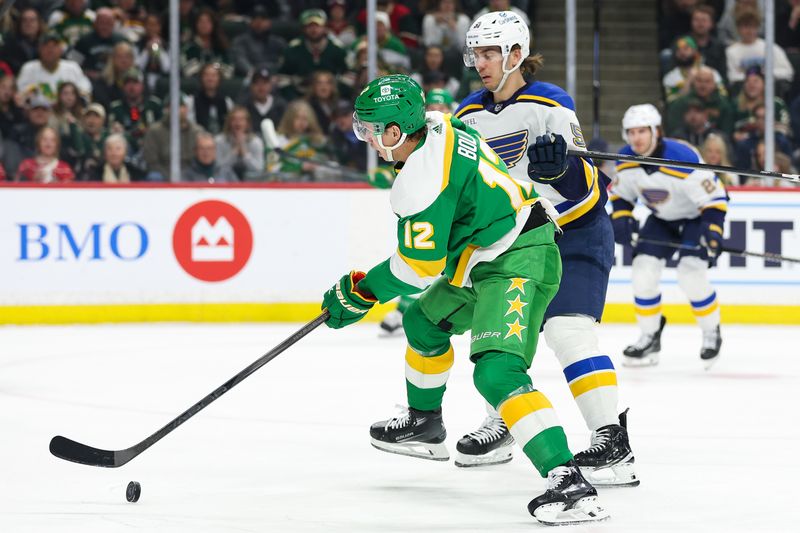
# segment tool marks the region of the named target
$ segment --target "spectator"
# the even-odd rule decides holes
[[[6,36],[0,55],[9,65],[16,76],[25,62],[37,59],[39,40],[44,29],[44,22],[32,6],[21,10],[14,34]]]
[[[775,15],[776,25],[775,42],[783,48],[789,56],[800,54],[800,0],[791,0],[777,3],[775,7],[776,10]]]
[[[725,50],[725,44],[715,35],[715,11],[713,7],[709,5],[702,4],[695,7],[692,12],[691,21],[691,36],[694,40],[703,59],[703,63],[713,68],[725,78],[727,75],[727,64]]]
[[[412,78],[420,84],[427,91],[433,88],[425,85],[430,85],[432,81],[440,80],[442,87],[451,94],[457,94],[460,84],[459,80],[449,75],[445,70],[445,57],[443,49],[438,46],[430,46],[425,49],[423,64],[417,73],[412,74]],[[431,79],[431,73],[437,73],[441,75],[437,78]]]
[[[690,36],[683,36],[676,40],[673,62],[677,65],[663,77],[662,83],[667,103],[673,101],[677,98],[688,93],[690,85],[689,77],[702,63],[702,56],[694,39]],[[720,73],[713,69],[715,81],[721,94],[726,94],[724,82]]]
[[[231,51],[235,66],[235,73],[242,77],[250,76],[256,65],[265,65],[269,70],[276,71],[279,66],[279,62],[286,46],[284,39],[273,34],[271,30],[272,22],[270,14],[265,6],[259,4],[253,7],[249,31],[236,37],[233,41]]]
[[[333,112],[337,105],[340,99],[333,74],[325,71],[316,71],[311,76],[309,92],[307,99],[313,109],[318,122],[323,132],[329,131]]]
[[[70,47],[75,46],[79,39],[93,30],[93,24],[95,17],[94,11],[88,9],[88,0],[64,0],[63,5],[63,10],[58,10],[52,13],[48,20],[48,26],[53,29],[60,38]]]
[[[758,30],[761,21],[760,16],[757,12],[747,11],[740,14],[736,20],[736,27],[739,33],[740,39],[726,48],[726,57],[728,68],[728,81],[736,88],[732,92],[736,95],[739,86],[744,80],[745,74],[748,68],[755,66],[763,67],[766,44],[764,40],[758,37]],[[774,58],[774,74],[776,81],[776,94],[782,94],[791,82],[794,75],[794,70],[783,49],[775,43],[773,50]],[[783,82],[782,89],[778,82]]]
[[[736,166],[740,168],[754,168],[754,161],[756,161],[756,152],[758,143],[764,140],[765,134],[765,107],[763,103],[756,105],[753,111],[754,119],[753,125],[748,131],[748,137],[735,143],[735,150]],[[776,149],[788,155],[792,153],[792,147],[788,138],[782,133],[775,131],[774,138]],[[758,167],[758,169],[763,169],[763,167]]]
[[[195,21],[193,38],[187,43],[183,45],[181,52],[181,61],[183,77],[192,77],[198,74],[205,64],[217,64],[221,74],[226,79],[232,77],[234,69],[230,59],[227,39],[220,27],[216,14],[211,9],[205,8],[200,10]]]
[[[346,72],[346,51],[328,37],[326,28],[327,16],[322,10],[312,9],[304,11],[301,15],[300,20],[303,27],[303,36],[291,41],[285,51],[280,73],[288,78],[281,81],[282,91],[289,100],[305,93],[305,84],[309,75],[315,70],[326,70],[338,76]]]
[[[723,133],[713,128],[709,121],[708,113],[703,102],[695,98],[690,98],[687,103],[683,119],[683,126],[675,135],[676,138],[685,140],[696,147],[700,147],[704,142],[707,136],[713,133],[724,135]]]
[[[156,92],[160,81],[168,79],[170,67],[170,59],[167,44],[163,41],[161,20],[158,15],[151,13],[144,18],[144,34],[137,44],[136,56],[135,60],[136,64],[144,73],[147,92],[152,94]]]
[[[83,115],[84,104],[78,93],[77,87],[72,82],[65,82],[59,86],[57,100],[53,108],[53,114],[51,123],[55,128],[59,135],[61,149],[60,157],[75,170],[80,157],[82,132],[79,120]]]
[[[312,108],[305,100],[296,100],[290,103],[277,129],[278,137],[278,146],[290,156],[281,156],[277,171],[285,177],[292,179],[312,180],[317,166],[313,160],[323,160],[326,154],[326,138],[317,121]]]
[[[488,5],[476,13],[473,18],[473,21],[485,14],[490,12],[505,11],[512,11],[520,17],[525,22],[528,27],[530,27],[530,22],[526,13],[517,7],[512,5],[510,0],[488,0]]]
[[[170,181],[170,153],[171,139],[168,107],[165,107],[165,111],[161,120],[157,122],[148,129],[143,140],[143,157],[147,165],[148,170],[147,179],[151,181]],[[181,149],[180,162],[180,168],[187,168],[194,154],[197,134],[203,131],[201,127],[188,118],[189,112],[185,97],[183,97],[179,108],[180,118],[180,145]],[[175,176],[173,181],[177,181],[179,177]]]
[[[123,77],[123,94],[122,98],[113,102],[109,110],[109,121],[111,131],[115,133],[123,133],[127,138],[131,154],[138,154],[141,147],[141,141],[148,127],[160,119],[162,114],[162,102],[154,96],[145,97],[142,71],[133,66]]]
[[[415,48],[419,46],[420,40],[420,29],[417,19],[408,6],[397,3],[393,0],[377,0],[377,11],[383,12],[389,15],[390,23],[388,30],[398,37],[406,47]],[[366,33],[366,28],[367,14],[366,9],[362,9],[357,16],[357,21],[361,29]]]
[[[425,99],[427,111],[439,111],[443,113],[452,113],[455,107],[455,103],[451,93],[444,89],[433,89],[427,93]]]
[[[432,10],[425,15],[422,20],[422,42],[425,47],[437,46],[443,50],[453,49],[460,53],[464,45],[467,31],[471,23],[470,18],[462,12],[457,0],[438,0],[433,2]]]
[[[86,76],[93,80],[99,78],[114,46],[119,42],[124,40],[121,35],[114,32],[115,22],[114,12],[108,8],[99,8],[96,13],[93,31],[80,38],[68,56],[80,64]]]
[[[199,12],[195,4],[194,0],[180,0],[178,9],[179,15],[179,24],[180,42],[182,45],[190,42],[194,36],[195,23],[198,16]],[[165,9],[163,15],[162,26],[168,26],[169,9]]]
[[[766,146],[764,140],[760,140],[756,146],[753,155],[754,160],[752,168],[755,170],[767,170],[787,174],[796,174],[791,165],[791,159],[785,152],[776,151],[774,155],[774,164],[772,168],[767,168],[766,163]],[[771,180],[766,180],[754,177],[749,177],[742,185],[782,187],[788,187],[797,186],[785,180],[775,178]]]
[[[260,137],[254,134],[251,125],[251,119],[246,109],[241,106],[235,106],[226,117],[223,132],[215,137],[217,148],[217,160],[219,164],[226,172],[230,170],[239,181],[258,179],[265,173],[264,154],[264,145]]]
[[[736,100],[734,132],[733,137],[736,142],[741,141],[747,138],[752,130],[756,127],[756,119],[754,113],[756,107],[765,103],[765,83],[763,74],[760,67],[751,67],[747,73],[742,88]],[[787,137],[791,134],[790,114],[788,108],[783,100],[776,96],[774,100],[774,122],[775,131]]]
[[[674,136],[683,126],[683,119],[689,99],[697,99],[702,101],[708,113],[709,121],[712,127],[723,132],[729,137],[732,133],[734,121],[734,108],[728,98],[719,91],[713,70],[706,66],[696,68],[692,75],[691,88],[689,93],[676,99],[667,105],[667,136]]]
[[[117,31],[122,38],[132,43],[138,43],[141,38],[145,33],[144,24],[147,12],[144,6],[140,4],[139,0],[114,0],[113,4],[117,6],[112,10],[117,21]]]
[[[741,13],[746,12],[764,13],[764,0],[726,0],[725,7],[717,25],[717,31],[718,37],[726,46],[732,44],[737,40],[739,36],[736,25],[736,20]],[[764,37],[763,20],[759,20],[759,27],[757,31],[758,35]]]
[[[112,50],[110,61],[107,62],[100,78],[94,82],[93,100],[102,104],[105,108],[109,108],[112,102],[123,98],[123,77],[131,68],[135,66],[135,58],[133,46],[128,43],[123,41],[116,44]]]
[[[18,103],[15,80],[13,76],[8,75],[0,77],[0,138],[7,138],[11,136],[15,124],[19,124],[25,120],[25,114],[23,109]]]
[[[669,56],[668,52],[671,44],[678,36],[688,34],[691,29],[691,22],[692,12],[699,2],[696,0],[669,0],[663,3],[663,11],[659,17],[658,40],[659,50],[662,50],[662,59]]]
[[[144,176],[140,168],[130,163],[127,157],[129,151],[126,138],[120,134],[111,134],[104,140],[103,157],[102,164],[97,166],[92,175],[89,176],[89,181],[100,181],[106,184],[124,184],[143,180]]]
[[[35,94],[28,102],[26,113],[26,120],[14,125],[10,135],[4,139],[3,146],[4,150],[3,157],[5,168],[12,174],[11,169],[17,169],[22,160],[34,157],[36,150],[36,137],[42,128],[49,125],[52,115],[52,106],[50,100],[39,94]]]
[[[60,146],[58,134],[52,127],[44,126],[37,134],[35,140],[36,152],[34,157],[23,160],[18,167],[15,179],[17,181],[28,181],[40,183],[66,182],[73,181],[75,177],[73,171],[67,163],[58,159]]]
[[[376,40],[378,47],[378,51],[379,61],[384,70],[388,73],[404,73],[409,71],[411,67],[411,63],[408,51],[402,41],[391,32],[391,27],[388,15],[380,10],[375,13],[376,29]],[[365,34],[358,42],[358,44],[366,42],[367,37]]]
[[[344,48],[350,48],[357,39],[357,33],[347,16],[347,7],[346,0],[328,0],[328,16],[327,27],[330,36],[338,40],[339,44]]]
[[[242,99],[241,103],[247,110],[251,118],[252,131],[261,132],[261,124],[264,119],[269,118],[276,124],[280,122],[288,104],[279,94],[273,94],[273,80],[270,70],[265,66],[260,66],[255,69],[249,84],[249,95]]]
[[[221,70],[218,64],[207,64],[202,69],[200,75],[200,86],[194,94],[188,99],[190,120],[196,123],[209,133],[216,134],[221,131],[228,112],[233,106],[232,100],[221,93]]]
[[[85,108],[82,119],[82,132],[78,162],[74,168],[77,178],[82,181],[90,180],[96,174],[96,169],[102,166],[103,160],[104,143],[109,131],[105,128],[106,112],[102,105],[98,103],[91,103]]]
[[[700,149],[701,154],[704,162],[711,165],[732,167],[729,155],[729,147],[725,138],[721,135],[717,133],[711,133],[706,138]],[[720,172],[716,174],[726,186],[735,185],[739,184],[739,176],[735,174],[724,172]]]
[[[237,178],[231,169],[221,166],[217,160],[217,149],[215,139],[211,134],[201,132],[197,134],[194,155],[189,164],[182,171],[182,181],[191,182],[225,183],[230,182],[236,182]]]
[[[367,153],[363,143],[357,138],[353,129],[353,106],[346,101],[339,101],[333,113],[329,139],[332,153],[339,164],[345,167],[365,173],[367,169]]]
[[[39,59],[28,61],[22,66],[17,81],[18,90],[26,97],[33,92],[38,92],[54,103],[57,92],[57,88],[60,83],[68,81],[75,83],[82,95],[88,98],[92,91],[91,83],[77,63],[70,60],[62,59],[62,50],[60,38],[56,33],[48,32],[41,37],[39,47]]]

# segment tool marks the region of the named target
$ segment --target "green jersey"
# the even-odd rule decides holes
[[[391,206],[398,219],[397,231],[398,249],[390,258],[370,270],[360,283],[383,303],[397,296],[422,291],[443,273],[452,285],[459,287],[471,287],[470,272],[479,263],[493,260],[510,247],[519,236],[537,196],[531,183],[513,179],[503,162],[481,138],[477,132],[449,114],[430,112],[427,116],[427,134],[400,168],[391,190]]]

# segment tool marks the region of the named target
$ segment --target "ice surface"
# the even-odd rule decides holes
[[[57,327],[1,327],[0,341],[0,532],[269,532],[302,531],[395,532],[529,531],[542,528],[527,514],[526,503],[543,490],[544,483],[521,452],[507,465],[475,469],[381,453],[369,445],[368,425],[393,414],[395,404],[405,402],[402,338],[378,338],[377,324],[365,324],[338,331],[319,328],[157,444],[120,469],[102,469],[69,463],[48,454],[49,439],[57,433],[93,446],[122,449],[142,440],[293,332],[298,325],[204,325],[160,324]],[[800,441],[797,392],[800,382],[800,331],[795,327],[725,326],[722,358],[711,371],[703,371],[699,358],[700,332],[695,326],[666,326],[660,366],[630,370],[619,365],[621,349],[639,336],[633,325],[602,325],[601,344],[618,366],[622,407],[630,405],[629,426],[642,485],[637,488],[601,490],[601,500],[613,516],[607,523],[564,529],[571,532],[799,531],[800,466],[796,458]],[[483,402],[472,385],[466,337],[455,340],[457,356],[443,408],[452,455],[458,438],[484,420]],[[542,342],[531,372],[536,386],[546,393],[558,411],[574,452],[587,446],[588,434],[551,351]],[[142,483],[142,497],[136,505],[125,502],[125,487],[131,479]]]

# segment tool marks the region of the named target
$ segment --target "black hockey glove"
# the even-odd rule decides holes
[[[567,153],[567,144],[563,136],[556,134],[550,134],[537,137],[535,143],[529,146],[527,153],[529,159],[528,172],[530,178],[534,181],[547,184],[557,180],[564,174],[568,166]]]
[[[611,219],[615,242],[624,246],[631,246],[634,233],[638,233],[639,227],[639,223],[633,216],[631,211],[627,210],[620,210],[612,212]]]

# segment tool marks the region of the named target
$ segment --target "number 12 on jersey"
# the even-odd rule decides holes
[[[434,229],[432,224],[428,222],[411,222],[410,220],[405,222],[404,229],[404,244],[406,248],[423,249],[435,249],[435,242],[429,240],[434,234]]]

